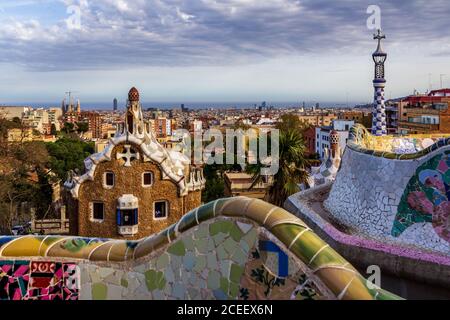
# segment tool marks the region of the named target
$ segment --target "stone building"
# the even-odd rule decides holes
[[[273,183],[273,177],[264,177],[263,181],[261,181],[253,185],[254,180],[252,175],[245,173],[226,172],[224,176],[225,188],[224,192],[226,197],[233,197],[244,196],[249,198],[258,199],[264,199],[268,190]]]
[[[164,149],[157,141],[149,126],[148,122],[144,120],[137,89],[133,87],[129,93],[125,122],[119,126],[117,132],[103,151],[93,155],[85,160],[85,173],[81,175],[72,174],[65,186],[69,192],[67,203],[71,234],[86,237],[139,239],[158,232],[177,222],[184,214],[201,205],[201,192],[204,188],[205,182],[202,170],[190,165],[190,159],[181,153]]]

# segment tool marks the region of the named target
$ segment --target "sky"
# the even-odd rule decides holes
[[[270,101],[371,102],[373,95],[373,64],[371,56],[377,45],[373,38],[374,30],[369,30],[366,22],[370,15],[366,13],[369,5],[378,5],[381,10],[381,26],[387,37],[383,47],[389,54],[386,66],[387,98],[409,95],[416,89],[423,92],[430,88],[438,89],[442,73],[443,87],[450,87],[450,6],[447,0],[398,0],[394,1],[356,0],[327,1],[323,0],[78,0],[0,0],[0,104],[51,102],[61,101],[67,91],[76,91],[75,95],[83,101],[96,102],[112,101],[114,97],[124,101],[130,87],[135,86],[139,89],[143,100],[162,102],[250,102]]]

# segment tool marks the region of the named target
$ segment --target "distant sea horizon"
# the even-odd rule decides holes
[[[247,102],[189,102],[185,103],[179,102],[141,102],[142,106],[144,110],[151,108],[163,109],[172,110],[170,109],[181,108],[182,103],[187,108],[195,110],[208,109],[254,109],[261,106],[261,102],[257,103]],[[347,103],[337,102],[305,102],[305,107],[310,108],[314,106],[318,103],[320,108],[351,108],[360,105],[364,105],[368,102],[351,102]],[[113,102],[81,102],[81,106],[82,110],[95,111],[93,110],[104,111],[113,110]],[[34,103],[19,103],[0,103],[0,106],[20,106],[38,108],[60,107],[61,103],[44,102]],[[265,107],[284,108],[299,108],[303,106],[303,102],[267,102]],[[118,101],[118,111],[126,109],[125,103]]]

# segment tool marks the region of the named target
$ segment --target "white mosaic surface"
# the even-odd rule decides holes
[[[80,264],[81,272],[81,281],[80,300],[147,300],[152,299],[159,300],[172,299],[177,300],[181,299],[185,300],[238,299],[239,283],[233,282],[233,268],[237,268],[243,273],[251,249],[257,244],[258,232],[254,225],[240,222],[235,224],[230,220],[226,220],[220,224],[234,227],[233,231],[222,232],[211,234],[210,230],[212,223],[205,223],[184,234],[181,239],[177,240],[174,244],[183,244],[173,251],[156,252],[154,257],[132,269],[122,270],[115,268],[105,268],[95,264],[87,263]]]
[[[359,233],[376,239],[404,245],[410,245],[429,250],[450,255],[450,248],[449,243],[439,237],[435,232],[431,223],[416,224],[408,229],[398,238],[391,236],[391,232],[401,199],[407,185],[418,167],[429,159],[442,152],[442,149],[418,160],[391,160],[360,153],[347,148],[343,158],[342,165],[328,198],[324,204],[327,209],[337,219],[352,229],[355,233]]]

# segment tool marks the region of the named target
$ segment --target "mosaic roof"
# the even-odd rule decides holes
[[[403,137],[389,136],[372,136],[364,126],[360,124],[356,124],[350,131],[350,137],[348,141],[348,147],[359,152],[389,159],[406,160],[417,159],[425,156],[439,149],[450,145],[450,134],[431,134],[409,135]]]

